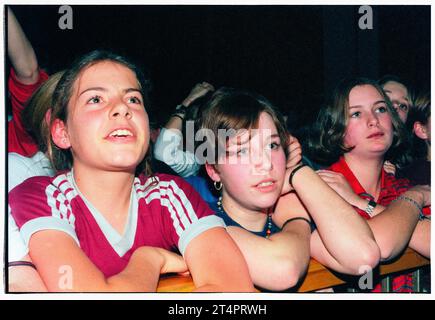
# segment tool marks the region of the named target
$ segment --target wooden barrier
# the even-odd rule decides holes
[[[346,282],[332,273],[326,268],[315,260],[311,259],[308,270],[307,275],[298,290],[298,292],[308,292],[336,286]],[[430,264],[430,260],[423,257],[410,248],[408,248],[400,258],[392,263],[384,264],[380,266],[380,275],[386,275],[401,271],[416,269]],[[160,279],[157,292],[191,292],[194,290],[194,286],[191,276],[186,276],[172,275],[170,276],[164,276]]]

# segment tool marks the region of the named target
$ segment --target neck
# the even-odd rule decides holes
[[[366,192],[372,195],[377,199],[379,195],[380,191],[381,179],[381,173],[383,169],[383,165],[384,163],[383,158],[362,158],[358,156],[353,155],[350,153],[346,153],[344,156],[347,164]]]
[[[249,231],[258,232],[263,230],[267,219],[267,215],[268,211],[255,210],[244,207],[223,190],[222,199],[222,207],[226,214],[243,227]]]
[[[134,179],[134,173],[124,172],[111,172],[92,169],[82,166],[74,166],[74,179],[76,184],[80,191],[86,198],[112,225],[118,231],[122,230],[127,218],[130,204],[131,191]]]

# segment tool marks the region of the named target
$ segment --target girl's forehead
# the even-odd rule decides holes
[[[137,78],[134,72],[130,69],[124,65],[113,61],[99,61],[82,69],[78,74],[74,82],[73,87],[75,90],[79,90],[81,87],[92,86],[98,87],[101,84],[113,84],[117,82],[123,80],[129,83],[135,87],[139,86]],[[118,81],[114,82],[116,78]]]

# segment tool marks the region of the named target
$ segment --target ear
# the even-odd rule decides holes
[[[65,124],[62,120],[58,119],[55,119],[53,123],[50,130],[53,141],[59,148],[63,149],[67,149],[71,147],[71,145],[68,134],[66,125]]]
[[[219,181],[221,180],[218,172],[215,166],[216,165],[214,165],[207,163],[206,162],[205,167],[206,171],[210,178],[214,181]]]
[[[413,130],[416,136],[423,140],[427,140],[428,138],[428,136],[427,127],[420,122],[418,121],[417,120],[414,124]]]

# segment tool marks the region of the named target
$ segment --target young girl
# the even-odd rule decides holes
[[[324,159],[329,158],[331,162],[336,162],[327,170],[320,170],[318,175],[354,207],[359,214],[367,220],[381,251],[381,259],[384,261],[392,259],[400,254],[408,245],[421,252],[429,253],[429,243],[424,243],[422,239],[428,239],[422,233],[428,232],[427,224],[431,221],[419,221],[422,206],[430,204],[430,189],[421,187],[410,189],[407,180],[397,179],[391,174],[387,174],[383,168],[384,161],[397,151],[400,146],[400,139],[404,136],[402,123],[392,108],[390,101],[381,88],[373,81],[361,78],[345,80],[337,87],[330,105],[324,109],[318,119],[319,140],[312,144],[318,154]],[[409,278],[395,280],[393,287],[394,291],[409,292]],[[376,290],[380,290],[379,285]]]
[[[51,114],[51,141],[47,152],[56,170],[66,169],[53,178],[45,177],[30,178],[9,193],[9,202],[12,214],[29,249],[32,260],[49,291],[155,291],[161,272],[185,271],[184,263],[168,250],[181,252],[191,273],[198,291],[253,291],[246,264],[236,245],[225,231],[221,222],[186,182],[168,175],[144,176],[141,165],[148,150],[149,135],[148,118],[145,108],[148,104],[147,85],[138,69],[122,57],[106,52],[94,51],[78,60],[65,72],[54,93]]]
[[[314,252],[322,252],[325,257],[329,251],[330,264],[342,271],[354,274],[363,272],[357,269],[362,265],[376,266],[379,259],[378,249],[370,230],[362,218],[353,214],[353,209],[319,178],[316,173],[307,167],[293,167],[286,171],[286,153],[288,141],[287,133],[282,120],[270,103],[262,97],[248,92],[222,88],[213,95],[202,115],[202,129],[207,142],[207,150],[218,150],[211,156],[208,151],[206,169],[216,188],[222,191],[222,197],[215,203],[210,204],[217,214],[224,219],[227,229],[240,248],[247,262],[252,279],[257,286],[271,290],[283,290],[296,285],[306,271],[310,256],[310,239],[317,236],[318,241],[311,241],[316,248]],[[290,191],[289,181],[297,178],[292,184],[298,194],[301,193],[302,204],[292,192],[279,199],[282,193]],[[311,216],[319,229],[311,234]],[[353,244],[351,249],[341,244],[346,241]],[[304,209],[303,204],[309,209],[310,217]]]

